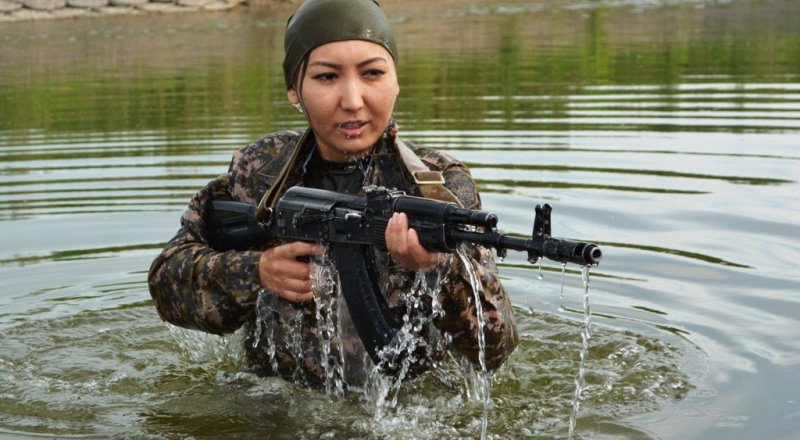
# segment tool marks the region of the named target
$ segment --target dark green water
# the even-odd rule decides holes
[[[510,2],[491,5],[428,6],[423,14],[387,4],[399,35],[401,94],[395,113],[405,137],[446,150],[469,164],[480,185],[485,209],[499,213],[501,230],[528,234],[536,202],[554,205],[554,235],[598,242],[606,252],[602,265],[592,271],[593,332],[586,364],[587,376],[575,438],[628,439],[792,439],[800,432],[800,287],[797,262],[800,237],[800,4],[793,1],[622,1]],[[290,5],[278,9],[6,24],[0,26],[0,430],[0,439],[33,436],[112,438],[477,438],[484,406],[470,397],[456,370],[444,381],[431,376],[409,383],[400,394],[398,406],[381,412],[356,397],[338,398],[243,373],[237,336],[222,338],[171,328],[158,319],[147,292],[146,272],[153,257],[174,232],[190,195],[226,168],[231,152],[267,131],[302,126],[301,116],[286,102],[281,73],[282,31]],[[567,438],[581,340],[582,286],[575,268],[568,269],[563,299],[559,299],[560,267],[544,264],[544,279],[517,254],[502,262],[500,272],[515,304],[522,339],[520,347],[494,379],[488,431],[491,438]]]

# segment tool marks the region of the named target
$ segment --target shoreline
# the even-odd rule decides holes
[[[151,13],[175,13],[205,11],[225,11],[240,7],[240,0],[0,0],[0,23],[50,20],[70,18],[87,18],[126,15],[135,15]]]
[[[12,22],[34,22],[61,19],[93,18],[126,15],[161,14],[176,13],[226,11],[242,8],[253,10],[280,8],[285,7],[287,11],[298,6],[304,0],[0,0],[0,24]],[[404,17],[411,10],[415,14],[435,14],[447,11],[469,9],[489,9],[496,6],[492,0],[440,0],[433,2],[426,0],[378,0],[388,15],[399,14]],[[503,3],[506,8],[512,8],[516,5],[525,5],[530,8],[532,5],[545,4],[550,0],[508,0]]]

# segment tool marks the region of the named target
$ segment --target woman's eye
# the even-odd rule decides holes
[[[330,81],[336,78],[336,75],[333,73],[328,72],[324,73],[321,73],[314,76],[313,75],[313,79],[321,81]]]
[[[385,72],[379,69],[372,69],[365,71],[363,75],[370,78],[377,78],[382,76]]]

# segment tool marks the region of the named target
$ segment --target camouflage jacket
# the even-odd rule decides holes
[[[180,229],[152,264],[148,277],[149,289],[160,317],[173,324],[216,334],[231,333],[245,325],[247,356],[255,371],[265,375],[279,374],[312,385],[321,384],[331,363],[344,362],[344,351],[358,351],[344,338],[322,336],[319,327],[329,313],[320,313],[320,303],[297,304],[286,301],[276,295],[264,294],[259,283],[258,264],[262,251],[272,244],[255,245],[252,250],[218,252],[209,246],[203,212],[209,200],[231,200],[257,204],[279,174],[295,148],[314,150],[313,141],[298,146],[302,133],[286,131],[265,136],[235,153],[227,173],[213,180],[194,196],[182,218]],[[411,367],[412,374],[427,370],[450,349],[460,353],[479,369],[481,360],[489,371],[498,368],[517,345],[518,337],[510,301],[500,282],[491,251],[480,247],[467,247],[466,258],[449,258],[447,265],[440,270],[440,287],[434,298],[414,300],[407,293],[419,279],[386,256],[383,284],[390,308],[400,323],[409,312],[411,299],[417,303],[413,307],[425,309],[433,319],[420,321],[435,329],[414,329],[420,334],[437,340],[426,345]],[[419,195],[419,191],[398,159],[395,148],[396,128],[393,124],[375,146],[371,166],[365,174],[365,183],[400,189],[409,194]],[[418,148],[404,140],[429,169],[443,172],[446,187],[468,208],[480,209],[480,199],[474,182],[465,166],[444,152]],[[462,261],[467,261],[480,283],[480,308],[483,312],[485,356],[480,360],[477,309],[468,273]],[[282,188],[303,184],[305,163],[302,157],[291,170]]]

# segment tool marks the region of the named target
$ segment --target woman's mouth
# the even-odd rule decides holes
[[[358,137],[363,134],[366,129],[367,123],[364,121],[348,121],[341,123],[337,124],[337,130],[349,139]]]

